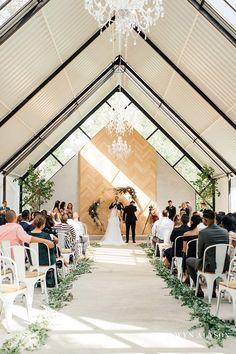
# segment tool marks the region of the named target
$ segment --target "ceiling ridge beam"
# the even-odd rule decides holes
[[[202,3],[199,4],[196,0],[187,0],[195,9],[217,29],[233,46],[236,46],[236,40],[234,36],[211,15],[207,10],[203,8]]]
[[[195,91],[213,108],[229,125],[235,129],[236,129],[236,123],[233,122],[229,116],[225,113],[207,96],[190,78],[172,61],[160,48],[155,45],[153,41],[147,37],[145,35],[143,32],[138,32],[136,29],[136,31],[140,36],[141,38],[145,40],[154,51],[160,55],[162,59],[170,65],[174,71],[178,73]]]
[[[8,175],[25,157],[24,153],[27,151],[27,155],[35,149],[35,146],[37,146],[43,142],[46,139],[48,130],[50,130],[50,134],[54,130],[55,130],[57,126],[57,122],[60,120],[61,116],[65,115],[66,120],[75,109],[79,108],[78,101],[83,99],[86,94],[86,99],[91,96],[87,94],[94,88],[97,89],[96,83],[97,85],[104,77],[106,82],[112,74],[113,76],[115,66],[119,64],[119,58],[116,58],[114,62],[111,64],[95,79],[75,98],[68,104],[48,123],[34,136],[6,161],[0,166],[0,172],[5,171]],[[68,109],[73,109],[69,112],[68,116]],[[34,146],[34,144],[37,140],[37,142]],[[53,126],[53,130],[51,129]]]
[[[55,77],[67,66],[80,54],[97,38],[109,27],[111,22],[109,22],[93,34],[82,46],[78,49],[63,63],[51,74],[35,89],[22,101],[10,112],[2,119],[0,123],[0,127],[4,125],[11,118],[26,104],[43,88]]]
[[[121,64],[125,67],[125,72],[129,71],[153,96],[160,101],[161,105],[162,105],[168,109],[177,119],[179,121],[209,150],[213,155],[217,157],[218,160],[232,172],[236,175],[236,170],[213,148],[192,128],[174,109],[155,91],[130,67],[122,58]],[[222,167],[221,168],[223,171]]]
[[[88,113],[84,116],[79,123],[78,123],[68,132],[46,153],[33,165],[34,167],[35,169],[61,145],[63,144],[66,139],[76,131],[85,121],[103,105],[114,93],[119,92],[119,88],[120,86],[118,85],[103,99]],[[23,180],[28,176],[28,172],[26,172],[21,178],[21,180]]]

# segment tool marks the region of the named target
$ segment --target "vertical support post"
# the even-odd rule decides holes
[[[22,213],[22,207],[23,193],[23,189],[22,184],[20,184],[19,189],[19,212]]]
[[[228,212],[231,212],[231,204],[232,192],[232,188],[231,177],[232,176],[228,175]]]
[[[3,200],[6,200],[7,195],[6,190],[6,173],[4,170],[3,175]]]

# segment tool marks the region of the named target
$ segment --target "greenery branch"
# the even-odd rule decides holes
[[[49,316],[47,313],[49,311],[46,306],[46,315],[40,319],[32,323],[23,331],[6,340],[0,349],[0,354],[20,354],[25,351],[34,351],[39,349],[45,344],[48,337],[49,328],[49,322],[48,320]],[[87,258],[83,258],[80,262],[76,267],[71,269],[64,279],[60,282],[58,288],[53,289],[49,291],[49,308],[58,310],[65,306],[68,302],[72,301],[73,297],[69,291],[72,287],[73,283],[80,275],[91,272],[92,261]]]
[[[192,326],[190,330],[193,330],[199,328],[203,328],[203,333],[209,348],[216,344],[222,347],[223,345],[223,340],[227,339],[227,337],[231,336],[236,337],[236,331],[233,325],[233,321],[226,321],[222,320],[215,316],[211,315],[210,311],[211,307],[201,299],[195,296],[194,290],[190,288],[178,280],[178,278],[172,274],[170,272],[163,264],[158,258],[154,257],[154,253],[152,249],[145,244],[139,245],[144,249],[147,255],[155,269],[158,275],[163,278],[167,285],[170,290],[170,294],[174,296],[177,299],[181,300],[183,306],[188,306],[190,309],[191,320],[198,320],[198,325]]]

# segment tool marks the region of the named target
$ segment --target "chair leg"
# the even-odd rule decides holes
[[[58,284],[57,275],[57,270],[55,265],[54,271],[55,285],[56,288],[58,288]]]
[[[196,287],[195,292],[195,296],[197,296],[199,285],[199,276],[200,278],[199,274],[197,274]]]
[[[219,290],[218,294],[217,303],[216,314],[214,315],[218,317],[220,304],[221,300],[222,290],[220,286],[219,285]]]
[[[236,326],[236,295],[234,290],[231,294],[231,291],[230,294],[232,299],[233,311],[234,320],[235,328]]]
[[[48,303],[48,294],[47,290],[46,277],[46,273],[45,275],[42,280],[43,280],[44,290],[46,303]]]
[[[215,279],[205,276],[206,281],[207,285],[207,292],[208,298],[208,302],[209,306],[211,304],[212,296],[213,288]]]
[[[16,295],[8,294],[7,298],[6,296],[3,302],[3,307],[5,315],[5,322],[3,319],[3,324],[5,327],[8,333],[10,333],[11,329],[12,318],[13,308],[13,304],[16,297]]]

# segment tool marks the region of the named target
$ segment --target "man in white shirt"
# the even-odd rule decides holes
[[[76,234],[76,241],[82,244],[82,251],[83,255],[85,255],[89,242],[89,236],[87,235],[85,235],[85,231],[83,223],[79,221],[78,213],[74,211],[73,215],[73,219],[69,218],[68,219],[68,224],[74,227]]]
[[[169,244],[170,242],[170,235],[173,229],[173,222],[172,220],[168,218],[168,211],[163,209],[162,214],[162,218],[158,220],[153,224],[152,231],[152,243],[155,250],[156,248],[156,244],[158,243],[162,243]],[[159,250],[156,250],[156,255],[159,255]]]

